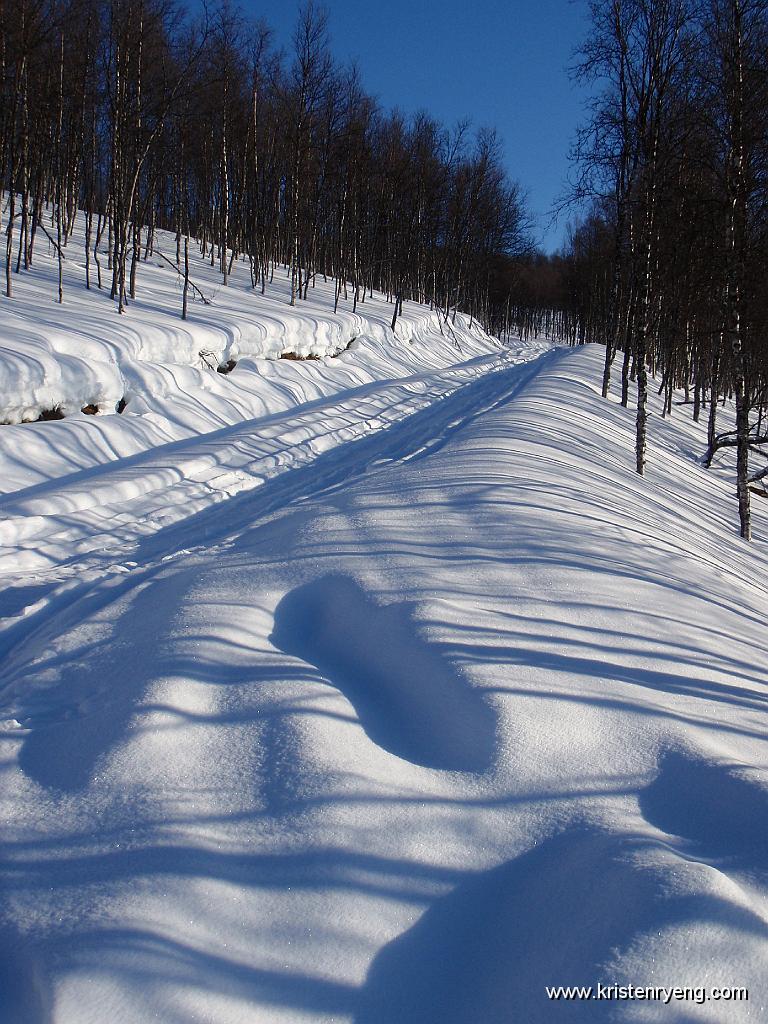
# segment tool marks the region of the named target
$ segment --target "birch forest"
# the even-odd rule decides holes
[[[604,397],[613,391],[636,412],[636,470],[646,472],[649,387],[665,395],[665,416],[681,401],[708,424],[707,463],[736,449],[740,534],[749,540],[751,502],[768,484],[768,363],[766,273],[768,261],[768,0],[591,0],[592,30],[573,70],[593,99],[573,147],[573,181],[563,204],[572,218],[564,248],[554,256],[535,251],[524,193],[506,172],[500,142],[492,129],[440,124],[426,112],[408,115],[383,108],[365,89],[363,72],[332,57],[326,13],[311,2],[300,8],[290,48],[277,50],[268,24],[249,20],[226,0],[195,15],[166,0],[0,0],[0,227],[3,239],[3,300],[12,301],[16,275],[30,272],[41,237],[59,258],[58,302],[65,302],[63,268],[77,210],[86,214],[84,287],[99,290],[124,314],[141,289],[141,260],[158,256],[175,269],[180,283],[179,315],[187,318],[191,302],[209,302],[189,274],[190,247],[197,246],[226,285],[235,265],[246,264],[253,290],[265,293],[276,273],[290,276],[292,305],[305,301],[318,275],[335,282],[336,303],[355,309],[376,288],[391,301],[393,328],[405,299],[431,304],[447,320],[460,308],[499,337],[543,335],[567,344],[605,344]],[[172,231],[176,244],[161,252],[156,230]],[[726,400],[734,401],[735,424],[719,415]]]
[[[577,197],[590,203],[588,214],[575,225],[559,266],[560,299],[577,325],[579,339],[605,343],[604,397],[614,388],[623,405],[636,408],[636,469],[641,475],[646,468],[647,404],[651,382],[665,397],[665,416],[682,400],[696,420],[708,417],[707,465],[727,448],[736,449],[739,517],[742,537],[750,539],[752,496],[764,497],[768,454],[768,293],[765,288],[768,258],[768,5],[762,0],[596,0],[592,4],[593,35],[580,56],[579,74],[594,86],[592,109],[576,143]],[[726,398],[735,403],[735,422],[720,423],[719,413]]]
[[[458,306],[488,324],[496,262],[527,249],[527,220],[519,187],[507,179],[494,133],[460,124],[447,129],[424,113],[411,116],[385,111],[366,93],[357,68],[340,66],[330,55],[326,13],[310,4],[300,10],[290,51],[275,50],[268,24],[248,20],[225,1],[196,19],[167,0],[0,0],[0,171],[4,190],[5,296],[12,298],[14,275],[31,269],[37,239],[43,234],[64,260],[77,208],[87,216],[85,287],[105,289],[122,313],[141,288],[140,262],[155,248],[157,228],[175,231],[176,247],[168,256],[184,279],[182,316],[198,295],[186,269],[190,244],[199,246],[226,284],[236,260],[247,262],[254,289],[265,290],[279,267],[291,275],[291,303],[301,303],[318,274],[337,280],[337,301],[357,305],[373,287],[386,292],[393,304],[393,323],[404,298],[433,303],[448,317]]]

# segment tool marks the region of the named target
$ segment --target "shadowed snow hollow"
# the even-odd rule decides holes
[[[272,641],[278,648],[315,666],[326,679],[341,690],[354,707],[369,738],[398,757],[429,768],[481,773],[492,765],[495,747],[496,719],[491,705],[428,644],[419,638],[407,604],[379,605],[353,580],[343,576],[328,576],[297,588],[285,596],[276,609]]]

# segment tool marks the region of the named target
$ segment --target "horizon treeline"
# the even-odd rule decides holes
[[[720,448],[737,448],[737,490],[741,535],[749,540],[751,529],[750,495],[768,476],[765,460],[768,429],[768,6],[767,0],[593,0],[591,37],[581,53],[580,73],[594,88],[591,113],[578,138],[578,198],[592,199],[591,209],[571,231],[569,242],[556,262],[544,261],[557,280],[542,304],[563,302],[578,325],[579,337],[607,344],[602,395],[606,396],[616,377],[623,405],[628,406],[632,381],[636,392],[636,470],[643,474],[646,461],[648,371],[658,376],[666,416],[673,411],[673,390],[681,387],[697,422],[705,409],[708,420],[708,465]],[[736,430],[718,425],[718,406],[723,398],[735,398]]]
[[[356,67],[341,67],[330,55],[326,14],[310,1],[301,9],[289,52],[274,49],[268,24],[249,20],[225,0],[196,20],[172,0],[0,0],[0,191],[4,192],[5,294],[12,297],[14,275],[32,267],[36,234],[44,232],[59,255],[59,300],[63,289],[61,263],[79,208],[86,214],[85,286],[107,288],[121,313],[136,294],[139,263],[151,251],[156,228],[176,233],[175,264],[184,278],[183,316],[195,287],[188,277],[189,245],[196,244],[227,281],[237,260],[248,262],[253,287],[264,291],[278,265],[290,269],[292,304],[305,299],[316,274],[336,279],[336,297],[355,305],[376,287],[394,302],[393,325],[404,298],[430,303],[447,317],[459,307],[489,327],[498,321],[496,285],[499,265],[530,249],[529,222],[519,186],[507,178],[495,132],[485,129],[472,134],[465,123],[448,130],[424,112],[407,117],[398,111],[384,111],[365,90]]]

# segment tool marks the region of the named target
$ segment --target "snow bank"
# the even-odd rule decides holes
[[[86,551],[120,553],[139,536],[200,511],[206,504],[252,488],[344,441],[371,434],[449,394],[467,382],[525,356],[521,344],[504,347],[459,313],[451,323],[435,311],[409,302],[391,330],[391,304],[374,293],[353,314],[344,300],[334,314],[334,284],[318,281],[308,301],[291,308],[289,280],[283,269],[263,296],[251,288],[247,268],[240,263],[224,289],[207,261],[196,255],[191,273],[212,304],[194,303],[189,320],[180,320],[178,279],[167,263],[156,259],[140,264],[138,298],[121,318],[105,292],[84,290],[80,264],[81,222],[68,249],[64,305],[53,302],[56,262],[39,248],[33,272],[14,278],[15,298],[0,305],[0,416],[9,422],[35,418],[48,409],[62,412],[64,420],[0,426],[5,443],[0,449],[0,570],[25,572],[65,563],[74,551],[83,572]],[[85,406],[102,410],[97,416],[80,413]],[[173,242],[160,233],[159,247]],[[236,362],[230,373],[216,371]]]
[[[121,400],[128,400],[127,414],[167,415],[166,404],[184,395],[204,400],[206,420],[221,425],[263,414],[265,394],[271,411],[287,407],[278,387],[265,389],[260,378],[264,362],[285,355],[322,360],[325,364],[298,377],[318,392],[326,395],[349,381],[324,362],[342,354],[348,369],[357,368],[361,382],[385,375],[402,376],[426,363],[442,366],[499,347],[460,313],[452,323],[419,305],[406,302],[394,332],[390,329],[392,306],[377,294],[366,297],[353,314],[351,296],[334,312],[334,283],[317,280],[308,300],[289,306],[290,285],[285,268],[278,269],[264,296],[251,288],[247,265],[237,262],[228,287],[195,249],[191,257],[191,276],[211,304],[193,300],[188,321],[181,321],[180,280],[173,267],[156,255],[139,265],[138,296],[121,318],[106,289],[84,290],[84,223],[80,217],[66,251],[63,306],[55,303],[57,265],[44,238],[38,239],[33,272],[14,276],[14,299],[0,301],[0,423],[11,424],[35,420],[44,412],[56,409],[68,416],[95,405],[101,413],[114,413]],[[160,423],[153,438],[134,435],[124,448],[137,451],[163,439]],[[176,438],[196,428],[188,416],[168,429]],[[263,375],[292,382],[298,371],[284,366]],[[173,237],[159,231],[156,249],[174,251]],[[214,372],[231,361],[239,362],[235,374],[225,376]]]

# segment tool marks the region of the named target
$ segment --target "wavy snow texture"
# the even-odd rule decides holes
[[[73,1024],[180,1022],[406,1024],[440,1012],[448,1023],[583,1021],[610,1013],[622,1024],[750,1024],[766,1013],[766,711],[768,700],[766,526],[756,508],[754,547],[736,537],[731,481],[696,462],[704,426],[653,415],[646,477],[633,472],[634,415],[599,396],[602,351],[587,346],[522,364],[494,355],[353,390],[297,409],[105,467],[84,459],[70,478],[50,475],[5,499],[14,516],[3,604],[0,811],[4,826],[0,877],[12,946],[0,950],[13,984],[0,997],[41,1024]],[[749,1002],[693,1004],[552,1005],[542,986],[603,980],[621,984],[745,985]],[[493,710],[493,756],[484,772],[433,767],[450,753],[429,732],[457,702],[482,745],[490,735],[482,705]],[[389,700],[368,712],[360,682],[404,702],[414,728],[401,749]],[[294,402],[322,367],[294,363],[286,384]],[[70,445],[72,421],[16,429]],[[438,707],[407,703],[424,677]],[[476,748],[450,723],[462,758]],[[240,488],[250,466],[262,482]],[[346,644],[346,618],[359,634]]]

